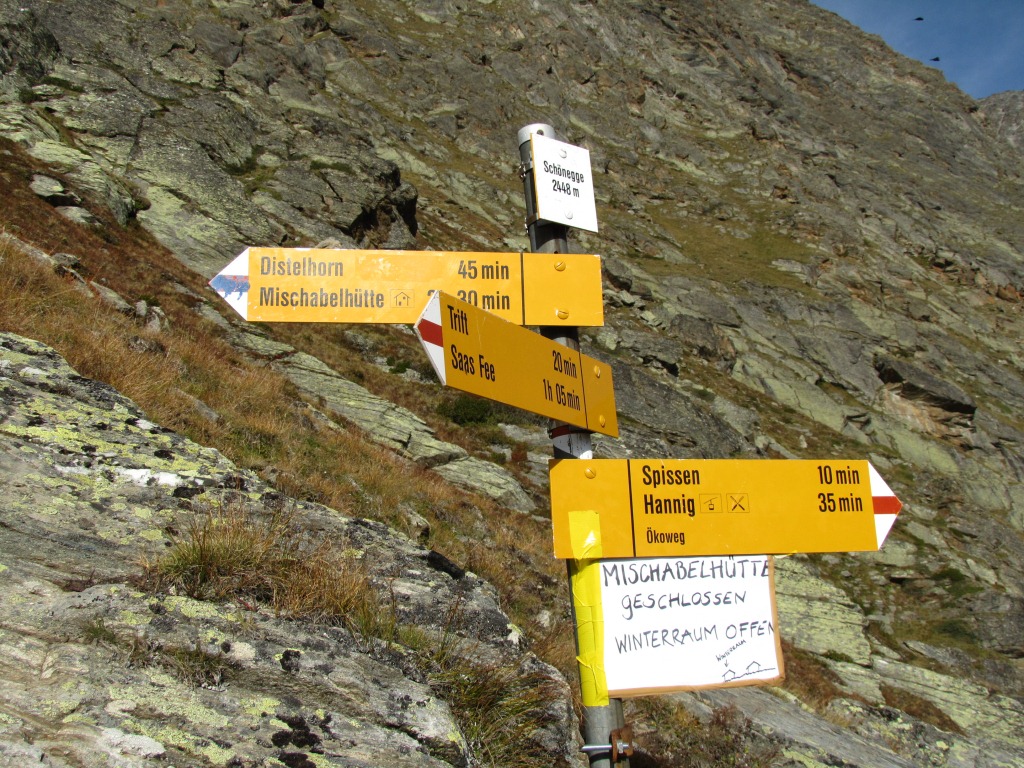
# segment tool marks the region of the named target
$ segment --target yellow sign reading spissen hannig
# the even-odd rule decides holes
[[[211,284],[246,320],[274,322],[415,323],[432,290],[443,290],[472,305],[520,325],[600,326],[603,322],[600,258],[595,255],[334,249],[249,248],[212,280]]]
[[[763,554],[786,554],[798,552],[872,551],[879,548],[902,505],[868,461],[796,460],[573,460],[554,461],[549,469],[555,556],[566,559]]]

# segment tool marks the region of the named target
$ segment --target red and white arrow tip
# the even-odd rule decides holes
[[[446,377],[444,359],[444,349],[441,320],[440,295],[438,291],[433,291],[427,305],[414,326],[414,328],[429,359],[442,384],[446,384]]]
[[[208,283],[243,319],[248,320],[247,313],[249,285],[249,249],[247,248],[240,254]]]
[[[901,508],[902,504],[875,468],[870,463],[868,464],[877,543],[880,549],[890,531]]]

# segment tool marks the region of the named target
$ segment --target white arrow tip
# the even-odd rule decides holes
[[[880,549],[892,527],[901,508],[902,504],[885,481],[873,466],[869,463],[870,488],[874,510],[874,517],[877,545]]]
[[[414,328],[429,359],[442,384],[446,384],[446,371],[445,367],[439,292],[433,291],[429,300]]]
[[[249,285],[249,249],[247,248],[210,281],[209,284],[242,318],[247,320],[247,313]]]
[[[878,547],[881,548],[891,529],[896,519],[897,515],[893,514],[874,514],[874,520],[876,531],[876,539]]]

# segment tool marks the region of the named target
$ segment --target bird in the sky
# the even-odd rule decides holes
[[[924,19],[925,18],[920,16],[915,18],[915,21],[923,21]]]
[[[938,62],[941,60],[940,57],[935,57],[931,59],[930,60],[934,62]]]

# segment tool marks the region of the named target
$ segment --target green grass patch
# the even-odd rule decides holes
[[[773,265],[775,260],[787,260],[802,263],[812,263],[817,255],[812,249],[789,236],[776,233],[760,227],[751,228],[746,238],[727,232],[727,227],[739,227],[743,225],[730,223],[715,225],[702,218],[675,216],[654,206],[649,211],[656,226],[668,234],[671,240],[678,244],[688,263],[676,263],[646,259],[642,263],[644,270],[655,276],[679,276],[708,279],[732,286],[751,280],[770,287],[787,288],[804,293],[809,290],[808,286],[796,276]]]

